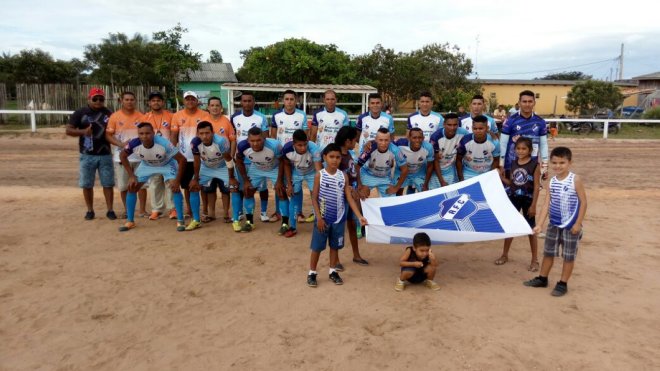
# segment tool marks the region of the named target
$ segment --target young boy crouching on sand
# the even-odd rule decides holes
[[[408,283],[424,283],[425,286],[433,290],[440,290],[439,285],[433,281],[438,267],[438,262],[431,250],[431,241],[429,236],[425,233],[416,233],[413,238],[413,246],[407,246],[404,252],[400,259],[401,272],[400,277],[395,286],[395,291],[403,291]]]

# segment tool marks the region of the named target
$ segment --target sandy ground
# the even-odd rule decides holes
[[[550,289],[525,288],[520,282],[533,276],[526,269],[529,259],[527,238],[515,239],[508,265],[494,266],[502,241],[435,248],[441,260],[438,293],[416,285],[401,293],[393,291],[402,246],[362,244],[363,256],[372,263],[367,268],[351,263],[350,248],[342,251],[345,285],[336,286],[326,279],[327,254],[322,255],[319,288],[306,287],[311,225],[302,225],[298,236],[289,240],[276,236],[277,225],[259,224],[252,234],[234,234],[228,225],[215,222],[191,233],[176,233],[171,220],[140,221],[137,229],[123,235],[116,231],[121,222],[102,218],[83,222],[84,204],[77,182],[76,141],[56,133],[36,135],[3,135],[0,142],[0,252],[0,370],[238,369],[300,370],[451,370],[460,369],[645,370],[660,369],[660,215],[660,165],[651,157],[660,152],[660,141],[559,140],[551,145],[568,145],[574,149],[574,169],[586,182],[589,203],[584,236],[567,297],[551,298]],[[99,187],[95,200],[97,215],[106,214]],[[558,281],[560,260],[549,279]],[[114,207],[121,209],[117,194]]]

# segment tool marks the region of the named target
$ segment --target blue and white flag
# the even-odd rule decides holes
[[[532,230],[524,218],[509,201],[497,172],[494,170],[459,183],[424,192],[399,197],[367,199],[361,202],[363,213],[369,224],[366,228],[367,242],[393,244],[411,244],[413,236],[419,232],[427,233],[434,244],[462,243],[500,239],[532,234]]]

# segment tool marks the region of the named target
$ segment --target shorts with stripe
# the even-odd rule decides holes
[[[579,241],[582,237],[582,230],[577,234],[572,234],[570,228],[561,228],[549,224],[546,233],[544,249],[544,256],[551,257],[556,257],[560,256],[559,251],[559,246],[562,245],[562,253],[561,255],[565,261],[574,261],[577,253]]]
[[[392,183],[391,178],[387,177],[377,177],[369,174],[361,168],[360,179],[362,185],[369,187],[369,189],[378,188],[378,190],[380,197],[392,197],[397,194],[386,194],[387,189]]]
[[[150,166],[143,163],[139,166],[135,172],[138,182],[146,182],[154,175],[162,175],[165,182],[176,178],[178,170],[178,164],[176,160],[172,159],[169,162],[162,166]]]

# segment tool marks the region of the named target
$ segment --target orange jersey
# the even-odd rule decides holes
[[[122,110],[118,110],[110,116],[106,130],[108,133],[113,134],[115,138],[122,142],[127,142],[138,137],[138,131],[137,126],[141,121],[142,113],[136,110],[131,114],[127,114]],[[116,146],[113,158],[115,162],[120,162],[119,155],[122,149]],[[130,155],[129,160],[132,162],[139,162],[140,160]]]
[[[156,134],[161,136],[170,141],[170,134],[172,122],[173,114],[167,110],[163,110],[160,114],[156,114],[151,111],[144,114],[140,119],[141,122],[147,122],[151,123],[153,127]]]
[[[172,126],[171,131],[178,136],[178,147],[180,151],[186,158],[188,162],[193,162],[194,158],[192,153],[190,144],[193,138],[195,138],[197,133],[197,124],[202,121],[211,121],[211,117],[208,112],[197,108],[193,114],[189,114],[184,108],[174,114],[172,120]]]
[[[236,134],[233,126],[227,117],[222,114],[219,118],[215,119],[211,118],[210,122],[212,123],[214,133],[224,137],[231,142],[236,141]]]

